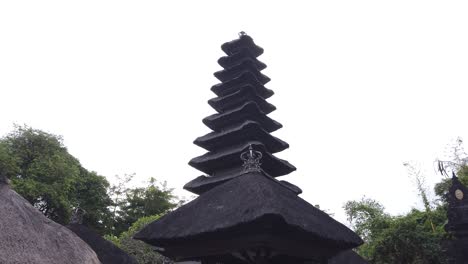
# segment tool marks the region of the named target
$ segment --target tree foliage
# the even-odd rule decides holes
[[[142,218],[154,215],[161,215],[171,210],[181,203],[177,201],[177,197],[172,193],[173,189],[168,188],[165,182],[161,184],[157,182],[155,178],[151,178],[145,187],[127,188],[125,183],[128,183],[134,175],[126,175],[121,181],[111,188],[114,200],[115,201],[113,210],[115,221],[114,230],[113,234],[118,234],[130,228],[133,223]]]
[[[15,130],[0,140],[0,161],[2,172],[10,179],[14,189],[49,218],[61,224],[68,224],[72,208],[79,206],[88,212],[84,220],[86,224],[102,232],[106,230],[110,214],[108,208],[112,201],[107,194],[109,184],[105,178],[83,168],[77,159],[70,154],[64,145],[61,137],[25,126],[16,126]]]
[[[365,242],[358,250],[359,254],[366,258],[372,263],[407,263],[411,264],[422,263],[449,263],[447,252],[452,236],[445,231],[444,227],[447,222],[447,211],[448,203],[446,195],[451,184],[451,176],[447,171],[455,173],[463,184],[468,185],[468,156],[464,150],[462,138],[457,138],[454,144],[450,145],[446,161],[437,161],[439,172],[445,176],[434,188],[437,198],[433,200],[428,198],[424,175],[416,164],[408,162],[403,164],[408,168],[409,175],[414,179],[418,193],[422,200],[425,211],[414,209],[404,215],[394,216],[385,213],[383,206],[375,200],[364,198],[359,201],[350,201],[345,204],[345,210],[353,229],[362,237]]]
[[[395,264],[406,263],[410,264],[423,263],[427,264],[434,263],[446,263],[447,259],[444,250],[442,246],[447,238],[447,235],[444,230],[444,226],[446,219],[446,211],[442,208],[438,208],[430,212],[426,211],[421,211],[414,209],[405,215],[399,216],[391,216],[385,213],[383,206],[374,200],[364,198],[359,201],[351,201],[345,204],[345,210],[349,220],[357,234],[361,236],[366,243],[358,249],[358,253],[372,263],[379,264]]]
[[[151,246],[143,242],[138,240],[134,240],[132,237],[147,225],[152,222],[159,219],[160,215],[152,215],[143,217],[134,222],[128,230],[122,233],[118,236],[108,235],[104,237],[109,240],[115,244],[123,250],[128,254],[133,256],[137,259],[138,263],[145,264],[169,264],[173,263],[173,262],[156,252],[154,250]]]
[[[126,230],[137,220],[146,216],[162,214],[174,208],[180,203],[165,183],[160,184],[152,177],[146,187],[129,188],[128,184],[134,175],[126,175],[115,185],[110,186],[106,178],[84,168],[77,159],[70,154],[64,145],[61,137],[25,126],[16,126],[12,132],[0,139],[0,175],[9,178],[14,189],[47,217],[61,224],[68,224],[73,209],[79,207],[86,211],[83,223],[102,234],[112,234],[117,235]]]

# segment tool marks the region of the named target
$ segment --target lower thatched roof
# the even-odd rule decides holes
[[[103,238],[97,233],[89,228],[81,224],[71,224],[66,226],[83,240],[95,251],[98,256],[99,260],[104,264],[138,264],[137,261],[122,250],[109,241]]]
[[[99,264],[100,262],[94,251],[83,241],[71,231],[64,227],[48,219],[28,202],[14,191],[6,184],[0,184],[0,263],[5,264],[31,263],[38,264]]]
[[[367,264],[369,263],[358,254],[352,250],[347,250],[337,255],[329,260],[328,264]]]
[[[342,250],[354,248],[362,243],[361,239],[352,231],[332,218],[327,214],[314,207],[299,197],[292,191],[270,177],[258,172],[252,172],[231,180],[204,193],[196,199],[150,224],[138,233],[134,237],[160,248],[161,253],[176,258],[180,252],[185,252],[180,260],[187,256],[193,257],[197,254],[205,254],[204,250],[211,251],[210,254],[217,254],[224,250],[248,247],[248,243],[263,246],[281,247],[275,249],[293,252],[304,254],[304,258],[316,254],[322,257],[331,256]],[[330,252],[312,252],[309,248],[321,249],[322,247]],[[218,247],[216,253],[214,247]],[[302,248],[300,253],[298,248]]]

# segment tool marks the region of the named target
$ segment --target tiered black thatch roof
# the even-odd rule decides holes
[[[445,229],[454,235],[455,240],[450,243],[452,248],[449,251],[455,263],[468,263],[468,192],[468,188],[461,183],[454,173],[453,175],[451,187],[450,185],[448,196],[449,206],[447,214],[448,218],[448,222]]]
[[[289,147],[287,143],[271,135],[271,133],[283,126],[266,115],[275,110],[274,106],[265,101],[275,93],[264,86],[271,79],[259,72],[267,66],[256,58],[264,52],[261,48],[254,43],[251,37],[241,34],[239,39],[223,44],[221,49],[228,55],[219,59],[218,62],[224,69],[213,74],[222,82],[214,86],[210,89],[218,96],[208,102],[218,113],[207,117],[202,122],[214,131],[193,141],[197,145],[208,150],[208,153],[193,159],[188,163],[209,176],[201,176],[186,184],[184,188],[196,194],[200,194],[243,173],[242,162],[239,158],[240,154],[251,145],[263,152],[262,168],[268,175],[276,177],[288,174],[296,169],[293,165],[272,155]]]
[[[98,257],[102,264],[138,264],[138,262],[132,257],[127,254],[122,250],[109,241],[103,238],[97,233],[89,228],[81,224],[74,223],[66,226],[71,230],[90,246],[96,253]]]
[[[196,139],[194,143],[206,149],[208,153],[190,160],[189,164],[207,174],[197,178],[186,184],[184,188],[202,196],[148,225],[134,237],[155,246],[160,253],[176,260],[200,260],[204,263],[289,263],[327,263],[330,258],[340,252],[360,245],[362,241],[356,234],[343,225],[297,196],[301,191],[296,185],[283,181],[279,181],[275,178],[293,172],[296,168],[286,161],[276,158],[273,154],[288,148],[289,144],[269,134],[282,126],[266,115],[276,108],[264,100],[274,94],[264,86],[270,79],[259,72],[267,66],[256,58],[263,53],[263,49],[257,46],[249,36],[241,34],[239,39],[223,44],[222,49],[228,55],[217,62],[225,69],[214,74],[222,83],[213,86],[212,90],[218,97],[208,101],[218,113],[207,117],[202,121],[214,131]]]
[[[5,264],[31,263],[38,264],[99,264],[100,262],[94,251],[83,241],[71,231],[47,218],[22,197],[7,186],[5,177],[0,179],[0,263]]]

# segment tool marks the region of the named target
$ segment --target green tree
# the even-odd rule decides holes
[[[111,216],[108,208],[112,202],[107,193],[109,184],[105,178],[83,168],[77,159],[68,153],[61,137],[25,126],[16,126],[15,130],[0,140],[0,162],[2,172],[9,178],[14,189],[47,217],[61,224],[67,224],[69,220],[72,209],[79,206],[87,212],[84,222],[102,233],[109,228],[109,220]]]
[[[468,184],[468,172],[467,155],[464,150],[462,138],[457,138],[456,143],[451,145],[447,161],[438,161],[439,171],[446,177],[436,184],[434,188],[438,200],[430,200],[425,183],[425,177],[418,165],[411,162],[404,163],[415,184],[424,206],[424,211],[413,209],[409,213],[398,216],[391,216],[385,213],[383,207],[376,201],[364,198],[359,201],[351,201],[345,204],[345,210],[354,230],[363,238],[366,243],[358,249],[359,253],[372,263],[448,263],[448,258],[444,248],[452,237],[444,231],[444,227],[447,221],[447,199],[446,194],[451,183],[450,177],[446,170],[455,172],[462,183]]]
[[[154,250],[151,246],[143,242],[138,240],[134,240],[132,237],[147,225],[152,222],[160,218],[160,215],[155,215],[151,216],[146,216],[139,219],[131,225],[129,229],[118,236],[108,235],[104,237],[109,240],[115,244],[123,250],[128,254],[133,256],[137,259],[138,263],[147,264],[169,264],[173,263],[173,262],[156,252]]]
[[[414,209],[406,215],[398,216],[391,216],[385,213],[383,206],[374,200],[364,198],[359,201],[351,201],[346,203],[345,210],[349,220],[357,234],[361,236],[366,243],[358,249],[358,253],[372,263],[379,264],[399,264],[403,263],[408,264],[416,264],[447,263],[447,258],[442,247],[447,238],[447,235],[444,230],[444,226],[446,219],[446,211],[440,207],[433,210],[429,213],[428,211],[421,211]]]
[[[126,195],[129,189],[128,185],[135,175],[136,174],[126,174],[123,176],[116,175],[117,180],[115,184],[111,185],[108,192],[112,200],[112,205],[110,209],[112,216],[112,223],[113,223],[111,232],[108,234],[113,235],[118,235],[128,229],[129,225],[125,223],[125,221],[122,216],[126,214],[119,208],[124,205],[126,200]]]
[[[116,217],[115,234],[118,234],[123,231],[126,230],[135,222],[140,218],[155,215],[160,215],[165,213],[178,206],[181,202],[177,202],[177,197],[173,193],[173,189],[168,188],[165,182],[160,184],[153,178],[151,178],[147,186],[134,188],[125,189],[120,191],[124,198],[116,200],[116,202],[118,209],[116,213]]]

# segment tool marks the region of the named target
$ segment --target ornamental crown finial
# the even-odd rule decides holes
[[[243,152],[240,156],[241,160],[243,160],[244,164],[243,165],[244,169],[244,173],[253,172],[257,172],[261,171],[261,165],[260,161],[263,156],[263,154],[259,151],[254,151],[251,144],[249,147],[248,151]]]

